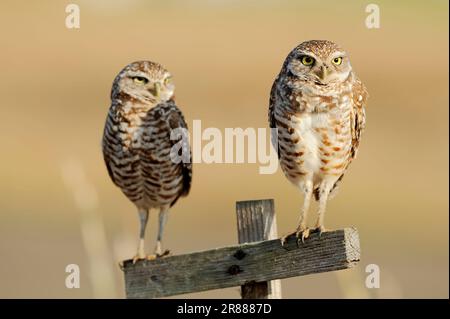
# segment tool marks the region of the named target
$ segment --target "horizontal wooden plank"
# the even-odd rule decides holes
[[[130,260],[124,261],[125,285],[127,298],[152,298],[237,286],[252,282],[261,282],[291,277],[337,270],[353,267],[360,260],[360,250],[358,232],[354,227],[326,232],[319,238],[318,234],[313,234],[297,247],[296,238],[289,238],[287,245],[283,248],[279,239],[238,245],[181,255],[171,256],[150,261],[139,261],[134,265]]]

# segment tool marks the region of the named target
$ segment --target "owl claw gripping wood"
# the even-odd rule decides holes
[[[174,99],[174,86],[170,73],[159,64],[147,61],[140,61],[129,64],[115,78],[111,93],[111,104],[105,125],[102,146],[105,163],[109,174],[113,182],[135,205],[139,214],[140,222],[140,233],[137,253],[133,259],[133,263],[139,260],[163,257],[168,255],[168,251],[162,252],[162,238],[170,207],[174,205],[180,196],[186,196],[189,192],[191,183],[192,173],[190,150],[188,138],[178,135],[180,139],[171,139],[171,133],[177,128],[181,134],[186,133],[187,127],[182,114],[176,105]],[[159,209],[159,227],[154,255],[146,255],[144,247],[144,237],[150,209]],[[173,145],[180,143],[182,152],[189,154],[182,154],[183,160],[175,162],[172,156]]]
[[[277,128],[277,134],[272,136],[272,141],[277,150],[281,168],[288,180],[300,189],[305,196],[295,236],[303,241],[309,236],[303,236],[312,197],[318,202],[317,220],[314,229],[320,236],[325,229],[323,224],[327,201],[333,196],[349,165],[356,156],[365,122],[365,107],[368,96],[366,88],[353,72],[347,53],[335,43],[324,40],[312,40],[301,43],[289,53],[271,89],[269,111],[270,128]],[[287,236],[282,238],[282,245],[286,243]]]

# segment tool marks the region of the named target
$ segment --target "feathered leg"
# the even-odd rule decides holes
[[[317,214],[318,214],[314,230],[311,231],[314,232],[319,232],[319,238],[322,233],[326,231],[326,230],[323,224],[324,224],[324,217],[329,196],[331,190],[334,184],[335,183],[331,183],[323,182],[320,187],[319,190],[319,205]]]
[[[139,208],[138,210],[140,222],[140,231],[139,242],[137,252],[133,259],[133,263],[136,263],[137,260],[142,259],[146,259],[145,250],[144,251],[145,232],[148,220],[149,213],[150,212],[146,209]]]
[[[159,226],[156,245],[155,249],[155,253],[156,257],[161,257],[166,256],[171,252],[168,250],[164,250],[166,251],[162,252],[162,241],[164,229],[168,218],[169,212],[169,207],[165,206],[166,207],[161,207],[159,214]]]
[[[302,241],[303,243],[305,239],[309,237],[309,233],[310,231],[308,227],[307,229],[306,222],[306,218],[309,211],[312,196],[313,192],[313,186],[312,181],[308,181],[305,183],[304,190],[304,201],[302,211],[300,216],[296,234],[297,239]]]
[[[288,237],[294,234],[297,239],[297,243],[301,240],[302,242],[309,237],[310,230],[306,227],[306,221],[310,206],[312,196],[313,192],[313,187],[312,176],[301,184],[301,189],[304,194],[304,201],[299,220],[298,225],[295,232],[287,234],[281,238],[281,242],[283,246],[284,246]]]

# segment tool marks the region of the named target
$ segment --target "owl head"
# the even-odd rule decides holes
[[[339,83],[345,81],[348,77],[352,69],[347,53],[336,44],[330,41],[324,40],[310,40],[302,43],[292,50],[286,59],[285,66],[288,72],[300,79],[319,85],[327,85],[333,83]]]
[[[111,99],[119,98],[119,96],[125,94],[144,103],[149,103],[153,104],[167,101],[173,98],[175,87],[173,83],[171,74],[160,64],[148,61],[138,61],[130,64],[121,70],[114,80],[111,95]]]

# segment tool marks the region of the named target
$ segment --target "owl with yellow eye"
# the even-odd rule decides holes
[[[190,189],[192,174],[192,166],[190,160],[190,148],[187,135],[187,126],[182,113],[175,103],[174,92],[175,87],[173,83],[171,74],[160,64],[148,61],[138,61],[130,64],[121,70],[114,80],[111,93],[111,103],[105,125],[102,144],[104,160],[110,177],[113,182],[136,207],[139,216],[140,226],[138,247],[133,262],[143,259],[152,259],[166,256],[170,252],[162,249],[162,239],[170,208],[176,203],[179,198],[187,195]],[[159,213],[158,232],[154,254],[147,255],[144,248],[145,233],[150,210],[156,209]],[[174,145],[181,143],[181,156],[178,161],[173,155]],[[172,135],[172,131],[182,133]]]
[[[304,196],[304,200],[297,227],[293,233],[299,241],[304,241],[309,235],[311,231],[324,232],[324,216],[328,199],[335,194],[336,190],[351,162],[355,159],[360,142],[362,132],[365,126],[365,107],[368,96],[366,88],[353,71],[348,54],[338,45],[328,40],[312,40],[301,43],[290,52],[272,86],[269,105],[269,123],[271,128],[276,128],[277,134],[273,134],[272,141],[277,150],[281,168],[289,181],[301,190]],[[317,219],[313,227],[308,228],[307,217],[312,199],[318,201]],[[282,244],[286,243],[288,235],[282,238]]]

